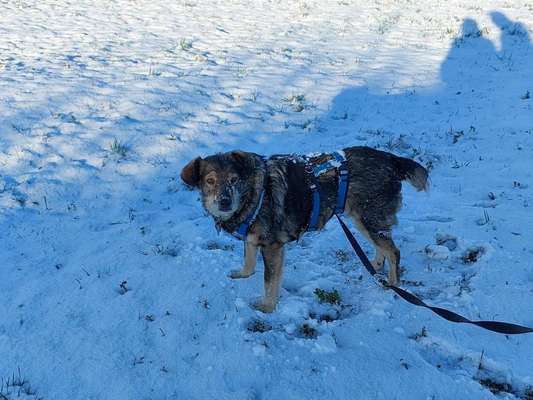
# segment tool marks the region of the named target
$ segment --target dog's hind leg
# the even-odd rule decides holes
[[[381,249],[380,247],[379,247],[371,240],[375,247],[375,249],[376,253],[374,258],[371,262],[375,270],[379,272],[383,269],[385,260],[385,255]]]
[[[356,226],[359,231],[371,242],[375,249],[375,257],[371,262],[376,271],[380,271],[383,269],[385,260],[385,254],[381,247],[374,241],[373,237],[367,228],[363,223],[359,215],[355,212],[351,212],[350,215]]]
[[[271,313],[276,307],[279,295],[279,291],[281,283],[283,270],[284,254],[284,246],[281,244],[276,244],[263,247],[262,250],[262,254],[264,261],[264,296],[261,302],[254,307],[262,312]]]
[[[244,267],[239,270],[232,270],[229,275],[230,278],[235,279],[243,278],[247,278],[254,274],[257,260],[258,247],[249,240],[246,240],[244,247]]]
[[[386,257],[388,264],[388,283],[391,285],[397,285],[400,270],[399,266],[400,258],[400,250],[396,246],[392,238],[390,229],[385,231],[369,231],[372,241],[382,254]]]

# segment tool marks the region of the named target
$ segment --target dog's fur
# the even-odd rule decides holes
[[[264,262],[264,278],[265,292],[262,301],[255,307],[264,312],[271,312],[276,308],[283,269],[284,245],[299,238],[306,230],[312,206],[309,176],[305,171],[305,163],[297,158],[275,156],[264,162],[258,154],[236,151],[193,160],[182,169],[181,178],[187,184],[201,190],[204,208],[213,216],[219,227],[231,233],[256,209],[263,187],[265,191],[262,206],[245,239],[245,257],[243,269],[231,271],[230,278],[245,278],[251,276],[255,270],[258,249],[261,249]],[[390,284],[396,284],[398,280],[400,252],[392,240],[391,229],[397,221],[396,214],[401,206],[401,180],[407,180],[419,191],[428,189],[428,171],[415,161],[366,147],[351,147],[345,149],[349,175],[349,188],[344,212],[351,217],[357,227],[374,246],[376,253],[373,264],[377,270],[382,270],[386,258],[389,266],[388,279]],[[320,175],[317,180],[320,188],[320,212],[318,228],[322,228],[333,215],[337,192],[337,171],[333,169]],[[328,154],[310,157],[310,163],[318,164],[330,158]]]

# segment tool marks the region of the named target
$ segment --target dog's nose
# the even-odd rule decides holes
[[[226,197],[224,197],[219,200],[219,209],[222,211],[229,211],[231,207],[231,199]]]

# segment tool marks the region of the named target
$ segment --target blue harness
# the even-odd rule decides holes
[[[255,221],[260,210],[263,202],[265,190],[264,191],[264,187],[260,195],[258,203],[255,209],[237,228],[232,234],[235,237],[240,240],[244,240],[250,227]]]
[[[302,158],[306,163],[306,172],[311,176],[309,188],[312,194],[312,209],[306,231],[313,231],[318,229],[318,225],[320,212],[320,196],[319,187],[317,179],[323,173],[333,169],[338,169],[338,187],[334,214],[339,215],[344,212],[348,189],[348,171],[346,163],[346,158],[343,151],[336,151],[330,154],[333,158],[323,163],[316,165],[311,164],[308,157]],[[265,191],[264,187],[255,208],[250,214],[237,228],[231,235],[241,240],[245,239],[250,227],[255,221],[263,203]],[[262,159],[266,162],[266,157]]]
[[[318,226],[320,211],[320,196],[317,178],[323,173],[333,169],[338,169],[338,185],[336,201],[336,205],[333,214],[338,215],[342,214],[344,212],[348,189],[348,171],[346,163],[346,159],[344,153],[340,151],[336,151],[331,154],[333,158],[323,163],[313,166],[308,162],[306,170],[312,177],[310,186],[309,187],[312,193],[312,209],[307,230],[310,231],[318,230]]]

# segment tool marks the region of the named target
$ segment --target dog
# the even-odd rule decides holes
[[[284,262],[284,244],[297,240],[308,230],[310,214],[316,213],[316,229],[321,230],[334,213],[340,185],[338,168],[330,168],[317,176],[309,173],[311,168],[332,160],[332,154],[319,154],[304,158],[292,155],[274,156],[266,159],[257,154],[243,151],[232,151],[192,160],[181,170],[181,179],[189,186],[200,190],[203,206],[214,219],[218,227],[232,234],[244,226],[244,265],[241,269],[231,271],[229,276],[234,279],[246,278],[254,274],[259,249],[264,262],[264,295],[255,308],[266,313],[274,312],[277,304]],[[367,147],[350,147],[343,150],[344,164],[347,170],[347,192],[345,198],[344,213],[351,217],[358,230],[371,242],[375,249],[375,256],[372,263],[376,270],[383,270],[386,259],[388,264],[388,283],[395,286],[398,282],[400,252],[392,238],[391,229],[397,222],[396,215],[402,204],[401,183],[405,179],[419,191],[428,190],[428,171],[421,165],[413,160]],[[319,190],[319,205],[314,212],[313,183]]]

